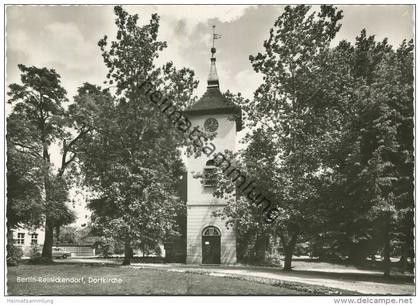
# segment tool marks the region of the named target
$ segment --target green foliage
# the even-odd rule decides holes
[[[84,244],[84,242],[79,240],[78,239],[78,231],[76,227],[70,226],[66,226],[64,225],[59,231],[59,241],[60,243],[69,244],[78,244],[76,243]],[[57,243],[57,233],[55,236],[54,243]]]
[[[342,17],[341,12],[330,6],[322,6],[319,12],[309,13],[310,6],[299,5],[293,7],[287,6],[282,16],[278,18],[270,32],[270,38],[264,42],[265,52],[249,58],[256,72],[264,74],[264,81],[255,93],[253,100],[242,100],[241,107],[246,113],[247,124],[251,131],[246,135],[244,140],[248,145],[241,155],[242,166],[247,175],[258,179],[255,183],[280,211],[279,216],[270,226],[261,223],[261,210],[248,204],[249,199],[244,196],[235,204],[225,209],[225,214],[239,226],[238,229],[249,241],[250,235],[255,237],[255,248],[260,249],[260,256],[264,257],[270,239],[281,239],[284,253],[289,260],[298,236],[307,230],[313,219],[313,203],[317,195],[317,182],[322,164],[321,153],[323,149],[322,142],[326,136],[326,132],[332,123],[328,118],[334,106],[333,102],[339,92],[331,90],[330,80],[337,76],[329,63],[329,45],[340,27],[339,21]],[[340,77],[334,81],[339,85],[343,85],[344,79]],[[285,263],[285,269],[290,270],[290,264]]]
[[[13,109],[7,120],[7,155],[8,159],[7,170],[8,203],[7,207],[8,215],[8,225],[11,229],[21,223],[38,226],[42,224],[45,218],[44,178],[49,174],[49,156],[46,148],[58,137],[61,132],[58,127],[59,116],[64,112],[61,105],[65,100],[65,90],[61,87],[58,74],[54,70],[42,69],[20,65],[22,85],[16,84],[10,85],[8,94],[10,98],[7,102],[13,105]]]
[[[38,245],[34,245],[31,247],[30,256],[30,261],[38,261],[40,259],[41,255],[40,249],[39,249]]]
[[[101,256],[102,257],[107,258],[111,257],[112,254],[117,253],[118,253],[118,251],[115,246],[116,242],[118,242],[111,238],[102,237],[100,241],[97,242],[97,250],[96,254]]]
[[[21,72],[21,79],[22,85],[14,83],[9,86],[10,91],[8,93],[9,98],[8,103],[15,105],[12,112],[24,119],[26,124],[25,128],[31,129],[31,134],[40,137],[42,145],[49,145],[55,141],[57,137],[63,135],[62,124],[62,118],[64,114],[63,103],[67,102],[66,91],[61,85],[60,77],[54,69],[41,68],[18,65]],[[37,146],[39,154],[39,148],[43,149],[47,147]]]
[[[254,207],[244,195],[237,201],[232,200],[221,214],[238,227],[238,252],[250,253],[262,247],[261,256],[281,239],[281,250],[288,257],[301,236],[310,241],[311,252],[324,258],[348,258],[355,263],[379,251],[389,260],[390,254],[406,256],[413,255],[413,181],[413,43],[404,41],[396,51],[386,41],[378,42],[363,30],[354,45],[342,40],[337,47],[331,48],[330,43],[340,27],[341,13],[331,6],[322,6],[319,12],[309,13],[310,6],[288,6],[276,22],[268,40],[264,42],[265,52],[249,57],[255,71],[263,74],[264,80],[251,101],[236,97],[246,114],[245,119],[251,131],[243,138],[248,147],[235,157],[239,167],[247,176],[256,178],[255,184],[279,207],[280,215],[270,228],[261,223],[261,209]],[[226,186],[219,186],[218,195],[235,194],[235,186],[223,180]]]
[[[22,248],[17,246],[13,245],[13,243],[8,243],[7,246],[7,266],[14,266],[18,265],[23,255],[23,253]]]
[[[65,170],[72,166],[76,156],[74,147],[77,142],[87,131],[83,128],[74,130],[74,120],[65,109],[64,105],[67,101],[65,89],[61,85],[60,77],[54,69],[31,67],[17,65],[21,71],[21,84],[10,84],[8,94],[8,102],[12,107],[12,111],[7,119],[8,173],[8,201],[7,210],[9,220],[8,225],[9,230],[21,223],[37,226],[45,223],[46,235],[43,252],[44,256],[51,259],[52,231],[54,227],[74,220],[72,213],[66,206],[68,186],[71,182],[70,175],[65,175]],[[50,149],[52,144],[62,145],[62,162],[55,174],[50,158]],[[77,136],[72,138],[74,132],[79,132]]]
[[[228,201],[227,207],[216,213],[237,230],[239,260],[262,263],[276,258],[275,253],[266,258],[266,253],[282,252],[286,256],[285,269],[290,270],[293,251],[303,252],[329,259],[347,258],[356,263],[378,252],[385,256],[385,269],[391,255],[400,255],[403,261],[414,256],[414,228],[413,65],[413,41],[404,41],[396,51],[385,40],[378,42],[363,29],[354,44],[342,40],[334,49],[330,45],[340,28],[342,12],[330,5],[322,5],[318,11],[310,12],[310,5],[285,6],[284,13],[276,20],[262,52],[249,57],[254,70],[263,75],[263,81],[251,101],[227,91],[224,95],[242,107],[248,132],[244,138],[247,148],[238,153],[224,152],[237,169],[256,181],[250,192],[239,192],[236,184],[219,169],[215,195]],[[19,65],[22,83],[10,85],[8,94],[12,112],[7,119],[7,226],[9,232],[21,222],[36,227],[46,222],[45,258],[51,255],[52,238],[51,229],[74,222],[74,215],[66,205],[69,187],[76,182],[83,182],[94,194],[88,206],[93,212],[90,234],[102,235],[102,255],[120,251],[123,244],[127,260],[134,247],[152,251],[165,240],[176,240],[185,230],[185,207],[177,190],[179,178],[184,170],[181,159],[181,147],[189,144],[159,110],[137,87],[147,79],[177,108],[183,109],[194,102],[193,90],[198,86],[192,70],[175,68],[172,62],[156,68],[155,61],[167,43],[158,40],[159,18],[155,13],[146,24],[139,26],[139,18],[116,5],[114,9],[117,32],[116,39],[110,42],[106,36],[98,42],[108,72],[107,79],[108,89],[87,83],[80,87],[73,103],[66,108],[66,94],[56,70]],[[253,205],[251,199],[260,191],[280,211],[273,223],[266,224],[262,207]],[[49,151],[52,144],[62,145],[62,162],[57,172],[53,171]],[[8,263],[15,264],[20,258],[18,249],[8,242]],[[69,234],[69,240],[77,237]]]
[[[43,173],[43,163],[38,158],[19,149],[10,139],[13,133],[13,125],[17,122],[8,118],[7,129],[7,193],[7,228],[15,228],[21,223],[36,227],[42,225],[44,218],[43,212],[42,189],[42,184],[39,178]]]
[[[182,136],[148,98],[138,90],[138,86],[147,79],[156,85],[175,106],[183,108],[192,100],[192,91],[197,85],[192,71],[187,69],[177,70],[171,62],[160,68],[155,68],[153,61],[157,58],[159,51],[166,47],[166,43],[157,40],[159,18],[155,13],[147,25],[137,26],[138,16],[129,14],[117,6],[114,10],[116,17],[115,23],[118,30],[116,39],[109,44],[106,35],[99,43],[105,63],[109,71],[107,82],[118,88],[114,97],[108,91],[86,84],[78,93],[77,100],[88,106],[92,113],[88,115],[88,123],[93,130],[83,142],[82,167],[86,184],[98,195],[89,202],[89,208],[93,211],[92,220],[93,230],[100,235],[123,241],[126,247],[126,257],[128,261],[132,247],[141,247],[154,248],[166,238],[178,234],[174,219],[186,209],[177,192],[177,183],[183,171],[180,152],[183,142]]]
[[[353,80],[353,97],[346,107],[350,110],[342,118],[341,139],[330,150],[328,164],[332,169],[330,179],[325,185],[324,202],[330,204],[326,207],[329,231],[324,237],[334,243],[338,251],[357,262],[369,255],[374,255],[382,246],[388,258],[391,252],[406,256],[413,251],[413,211],[414,205],[413,190],[413,71],[413,43],[404,41],[395,52],[385,41],[376,42],[373,36],[367,37],[364,29],[353,47],[344,49],[342,44],[336,50],[350,55],[349,66]]]

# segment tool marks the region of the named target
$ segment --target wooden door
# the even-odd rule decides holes
[[[221,241],[220,239],[220,235],[218,236],[202,236],[202,263],[205,264],[220,264],[221,247],[220,246]]]

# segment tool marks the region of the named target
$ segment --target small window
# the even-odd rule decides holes
[[[203,234],[201,235],[206,236],[219,236],[221,235],[219,229],[213,226],[208,226],[210,227],[206,227],[203,231]]]
[[[32,235],[31,233],[31,245],[37,245],[38,243],[38,235],[37,233],[33,233]]]
[[[24,244],[25,234],[26,233],[18,233],[17,236],[17,244]]]
[[[206,164],[203,175],[204,177],[203,182],[205,187],[215,187],[217,183],[217,169],[214,164],[214,162],[215,161],[211,160],[206,163]]]

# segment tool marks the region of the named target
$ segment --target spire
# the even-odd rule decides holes
[[[184,111],[185,114],[192,117],[199,115],[224,114],[234,114],[236,122],[236,130],[239,131],[242,129],[242,122],[241,109],[234,103],[220,92],[219,87],[219,81],[216,68],[216,60],[215,56],[216,50],[214,43],[215,40],[221,38],[221,35],[215,33],[215,26],[213,26],[213,32],[211,54],[211,63],[207,89],[203,96],[196,102],[185,110]]]
[[[217,87],[218,89],[219,85],[219,81],[216,68],[216,58],[213,58],[212,56],[211,61],[210,72],[208,78],[208,88]]]
[[[212,44],[211,52],[212,56],[211,57],[211,61],[210,72],[208,78],[208,88],[218,88],[219,86],[219,81],[216,68],[216,59],[214,56],[215,52],[216,54],[216,49],[214,46],[214,41],[217,39],[221,38],[221,35],[217,34],[215,34],[215,25],[213,25],[213,29]]]

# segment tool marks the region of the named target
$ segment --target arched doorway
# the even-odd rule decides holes
[[[202,264],[220,264],[221,248],[221,234],[219,229],[213,226],[208,226],[203,230],[202,235]]]

